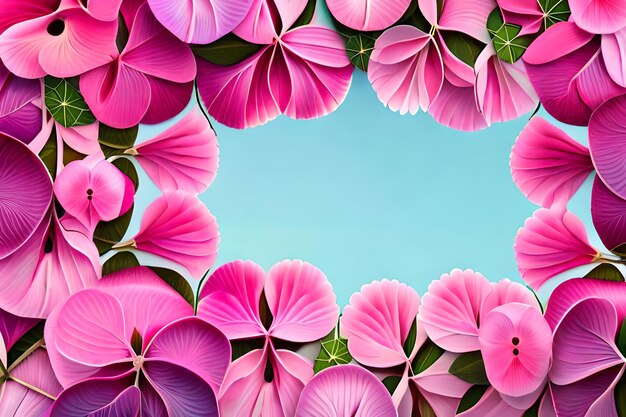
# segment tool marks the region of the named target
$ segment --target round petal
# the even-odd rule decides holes
[[[411,0],[328,0],[327,5],[332,15],[341,23],[353,29],[360,31],[374,31],[387,29],[400,19],[410,6]]]
[[[607,70],[613,80],[619,85],[626,88],[626,28],[625,28],[611,35],[602,35],[602,53]]]
[[[622,3],[617,1],[595,0],[569,0],[569,6],[571,10],[573,20],[578,26],[587,31],[593,33],[613,33],[625,27],[626,27],[626,9]]]
[[[437,122],[445,126],[464,131],[475,131],[483,129],[488,126],[487,122],[483,114],[479,112],[473,87],[458,87],[454,85],[446,79],[438,96],[431,104],[429,108],[429,112]]]
[[[533,292],[520,283],[513,282],[505,278],[497,283],[491,283],[492,290],[487,297],[486,297],[481,310],[480,316],[484,317],[492,310],[497,307],[514,302],[524,304],[534,308],[538,311],[542,311],[541,306]]]

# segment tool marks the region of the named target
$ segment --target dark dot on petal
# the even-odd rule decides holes
[[[90,196],[93,195],[93,190],[91,189],[87,189],[86,193]]]
[[[88,197],[87,195],[87,198],[90,202],[92,200],[93,196],[89,195]]]
[[[47,31],[50,35],[55,36],[60,36],[64,31],[65,27],[65,23],[62,19],[57,19],[50,23],[47,28]]]
[[[513,351],[513,353],[515,356],[519,355],[519,351],[516,347]]]
[[[516,345],[517,346],[520,342],[519,338],[515,337],[512,340],[513,345]]]

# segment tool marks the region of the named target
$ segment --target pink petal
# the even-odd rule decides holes
[[[543,387],[551,364],[552,334],[550,327],[544,319],[540,310],[524,304],[513,302],[496,308],[482,318],[479,334],[479,341],[485,364],[486,374],[492,386],[500,393],[507,396],[520,397],[530,394]]]
[[[505,279],[491,285],[492,289],[488,296],[485,299],[479,316],[484,317],[492,310],[497,307],[510,303],[520,303],[531,307],[541,312],[541,307],[535,295],[527,288],[523,285],[519,283]]]
[[[475,98],[474,89],[470,87],[456,87],[446,79],[438,96],[430,105],[429,111],[435,120],[445,126],[464,131],[475,131],[488,127],[485,117],[478,110]]]
[[[615,83],[623,87],[626,87],[626,29],[622,29],[614,34],[602,36],[602,54],[606,65],[606,69]]]
[[[430,36],[411,26],[396,26],[386,31],[378,38],[369,63],[368,78],[377,94],[380,101],[394,111],[398,111],[402,114],[410,113],[415,115],[420,108],[426,112],[431,104],[438,94],[443,83],[443,62],[438,48]]]
[[[560,417],[593,416],[619,417],[615,411],[615,399],[612,387],[623,374],[623,370],[618,367],[600,372],[582,381],[572,384],[564,386],[554,385],[552,387],[556,413]],[[597,410],[597,414],[590,409],[603,399],[607,392],[610,396],[612,409]],[[597,405],[606,405],[606,403]]]
[[[536,0],[498,0],[498,5],[501,10],[506,22],[514,24],[523,27],[519,35],[533,34],[538,32],[541,30],[543,23],[544,13]]]
[[[491,292],[491,285],[484,276],[469,269],[464,271],[456,269],[449,274],[442,275],[440,279],[430,284],[428,292],[423,296],[419,317],[429,338],[444,349],[456,353],[470,352],[479,349],[478,336],[478,316],[486,296]]]
[[[593,33],[613,33],[625,27],[626,27],[626,10],[620,2],[607,1],[603,0],[569,0],[569,6],[571,10],[573,20],[578,26],[587,31]]]
[[[137,249],[156,255],[180,264],[190,271],[193,276],[199,278],[212,266],[215,261],[219,236],[216,220],[204,205],[194,196],[181,191],[167,192],[149,205],[143,216],[139,233],[134,238]]]
[[[276,27],[279,22],[275,21],[279,18],[273,11],[270,11],[268,0],[252,0],[249,11],[239,26],[237,26],[232,32],[239,37],[247,41],[252,43],[269,45],[273,43],[274,39],[278,36]],[[297,4],[302,3],[298,1]]]
[[[7,350],[11,349],[16,342],[25,334],[36,325],[40,322],[36,319],[18,317],[6,311],[0,309],[0,334]]]
[[[216,269],[200,291],[198,310],[198,316],[206,320],[218,328],[230,339],[236,339],[262,336],[265,332],[259,314],[259,304],[265,283],[265,274],[261,267],[250,261],[237,260],[223,265]]]
[[[2,3],[6,6],[0,10],[0,33],[4,32],[8,28],[20,22],[30,20],[53,13],[59,7],[59,0],[43,0],[35,2],[25,2],[21,0],[6,0]]]
[[[580,187],[593,169],[590,157],[589,150],[561,130],[539,116],[533,117],[517,139],[512,151],[510,164],[514,182],[526,197],[534,203],[548,208],[555,204],[566,204]]]
[[[426,21],[432,25],[438,24],[439,16],[439,6],[437,0],[418,0],[418,7],[423,16],[425,17]]]
[[[529,218],[525,222],[524,227],[519,229],[515,242],[516,259],[520,273],[525,282],[535,290],[539,288],[549,279],[562,272],[593,262],[598,251],[589,244],[584,224],[572,213],[561,207],[557,206],[550,209],[539,209]]]
[[[164,0],[149,0],[148,2],[152,11],[158,20],[171,32],[184,42],[188,43],[203,44],[211,43],[231,31],[243,20],[250,8],[252,0],[239,0],[235,1],[215,0],[178,0],[174,1]]]
[[[594,164],[600,177],[610,189],[622,198],[626,197],[626,183],[625,179],[626,165],[622,157],[623,147],[619,145],[626,143],[626,123],[624,119],[626,112],[626,94],[607,101],[598,108],[593,114],[589,124],[589,144]]]
[[[524,410],[519,410],[512,407],[506,402],[502,398],[496,389],[490,387],[481,398],[479,402],[470,409],[457,415],[460,417],[522,417],[524,413]]]
[[[141,392],[141,409],[142,417],[156,417],[167,416],[168,411],[160,395],[155,390],[151,384],[144,378],[140,378],[139,383],[139,388]]]
[[[219,330],[202,320],[194,317],[180,319],[165,327],[155,335],[144,355],[148,361],[158,360],[176,364],[194,372],[210,385],[217,394],[231,359],[231,350],[229,341]]]
[[[117,20],[122,0],[90,0],[87,4],[86,10],[95,18],[99,20],[106,21]]]
[[[12,416],[48,416],[49,410],[53,403],[53,400],[21,385],[16,382],[9,380],[4,385],[0,398],[0,411],[1,415]]]
[[[311,342],[322,338],[330,332],[336,325],[339,313],[339,308],[336,303],[336,298],[331,285],[322,271],[308,263],[297,260],[285,260],[272,267],[268,273],[265,288],[265,294],[269,308],[273,316],[273,322],[268,332],[274,337],[295,342]]]
[[[390,396],[386,389],[376,377],[365,369],[355,365],[344,365],[331,367],[321,372],[311,380],[302,393],[295,416],[300,417],[385,417],[395,415],[396,411]]]
[[[463,61],[454,54],[451,51],[448,47],[442,32],[438,31],[435,38],[439,47],[444,63],[445,71],[444,73],[446,80],[456,87],[474,87],[476,79],[475,69]]]
[[[609,301],[596,298],[590,298],[581,301],[570,309],[555,330],[554,337],[554,359],[550,374],[551,381],[559,385],[565,385],[580,381],[597,373],[611,368],[617,365],[624,365],[626,361],[620,353],[614,341],[618,327],[616,308]]]
[[[594,37],[594,35],[582,30],[572,22],[560,22],[553,25],[533,42],[524,54],[523,58],[526,63],[533,65],[537,65],[546,64],[564,57],[574,52],[589,43]]]
[[[55,123],[56,133],[69,147],[85,155],[92,155],[101,151],[98,141],[99,123],[95,122],[91,124],[82,126],[78,126],[70,128],[66,128],[56,122]]]
[[[208,121],[198,110],[194,110],[174,125],[151,140],[142,143],[135,147],[136,153],[135,157],[151,179],[162,191],[179,190],[197,193],[203,192],[213,181],[216,175],[219,162],[219,150],[216,136]]]
[[[599,236],[606,247],[612,250],[619,248],[622,244],[626,243],[625,225],[626,205],[626,201],[621,198],[608,189],[598,176],[596,178],[592,189],[591,204],[591,213],[594,226]]]
[[[391,1],[375,0],[328,0],[327,4],[330,11],[337,20],[348,27],[361,31],[374,31],[387,29],[400,19],[408,8],[410,4],[410,0],[395,0]]]
[[[591,62],[580,75],[577,80],[577,85],[580,96],[583,100],[592,110],[595,109],[608,99],[626,93],[626,89],[618,85],[613,81],[608,72],[602,54],[599,53]]]
[[[2,163],[0,169],[0,261],[18,249],[36,231],[48,212],[52,196],[52,183],[45,167],[36,155],[31,152],[23,143],[4,135],[0,135],[0,152],[2,156]],[[28,189],[28,193],[21,192]]]
[[[252,351],[237,359],[232,363],[227,372],[219,396],[219,402],[220,412],[222,416],[236,416],[251,415],[257,403],[260,399],[260,395],[266,383],[264,379],[264,372],[267,361],[267,350],[258,349]]]
[[[141,124],[157,124],[170,119],[182,112],[189,103],[193,90],[193,82],[181,83],[177,83],[159,78],[148,76],[147,79],[150,86],[150,104],[146,113],[141,120]]]
[[[288,31],[304,11],[307,5],[308,0],[275,0],[273,1],[278,12],[279,13],[282,25],[282,34]]]
[[[348,346],[351,353],[356,360],[365,365],[380,368],[386,368],[402,364],[407,361],[407,354],[402,349],[411,327],[416,319],[420,302],[419,295],[410,287],[397,281],[382,280],[374,282],[362,287],[360,293],[353,294],[350,299],[350,304],[345,307],[340,326],[342,336],[348,339]]]
[[[40,108],[31,103],[29,103],[0,119],[0,132],[16,138],[25,143],[30,144],[38,135],[41,131],[42,113]]]
[[[438,27],[444,30],[451,30],[464,33],[477,39],[484,43],[489,43],[491,39],[487,30],[487,18],[496,6],[496,1],[474,0],[446,0],[443,5],[441,15],[439,18]]]

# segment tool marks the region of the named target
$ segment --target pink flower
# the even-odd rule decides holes
[[[321,339],[331,331],[336,324],[339,310],[330,284],[322,272],[310,264],[300,261],[284,261],[277,264],[266,274],[259,266],[249,261],[234,261],[218,268],[206,282],[199,294],[198,316],[217,327],[231,340],[256,339],[264,348],[252,350],[234,361],[226,374],[219,396],[220,412],[223,417],[270,415],[288,417],[294,415],[299,397],[305,385],[313,376],[313,365],[309,360],[292,351],[282,348],[283,342],[307,343]]]
[[[219,234],[216,219],[196,196],[182,191],[172,191],[164,194],[149,205],[144,213],[141,221],[140,230],[131,240],[114,245],[113,249],[123,250],[134,249],[156,255],[184,266],[194,277],[199,278],[212,266],[215,261],[219,239]]]
[[[497,0],[498,5],[506,22],[512,24],[516,25],[521,27],[520,35],[533,34],[539,32],[544,27],[544,19],[547,19],[547,13],[543,10],[539,1],[535,0]]]
[[[80,81],[80,90],[92,112],[101,122],[116,128],[128,128],[141,122],[152,124],[164,121],[176,115],[188,104],[192,89],[192,82],[196,74],[193,55],[188,45],[183,43],[164,28],[153,16],[146,2],[136,10],[126,12],[123,5],[123,15],[130,33],[128,41],[123,50],[112,62],[100,66],[82,75]]]
[[[18,77],[9,72],[4,65],[0,61],[0,132],[4,133],[17,139],[27,144],[31,142],[37,135],[40,131],[43,123],[41,105],[36,105],[34,101],[41,98],[41,89],[39,80],[30,80]]]
[[[275,118],[281,113],[296,119],[308,119],[320,117],[333,112],[346,97],[351,80],[353,68],[346,54],[344,42],[336,32],[327,28],[311,25],[291,28],[306,6],[307,0],[278,1],[274,0],[254,0],[250,13],[233,33],[249,42],[263,45],[260,50],[240,63],[230,66],[219,66],[197,57],[198,75],[198,88],[210,114],[223,124],[240,129],[261,125]]]
[[[117,409],[120,415],[135,415],[140,406],[148,415],[163,415],[174,409],[181,415],[193,417],[218,416],[216,395],[229,363],[231,353],[227,338],[211,325],[193,316],[193,307],[155,274],[145,267],[137,267],[109,275],[100,282],[97,288],[86,290],[74,295],[48,319],[45,331],[46,344],[54,370],[65,389],[53,406],[50,416],[82,416],[100,409]]]
[[[557,206],[550,209],[539,209],[529,218],[525,222],[524,227],[519,229],[515,242],[516,259],[520,273],[525,282],[533,288],[538,289],[548,280],[558,274],[574,268],[594,262],[598,259],[599,252],[589,244],[584,225],[580,219],[563,207]]]
[[[573,22],[559,22],[549,28],[532,43],[523,56],[528,74],[539,97],[546,110],[557,119],[565,123],[584,126],[588,124],[592,112],[607,99],[626,93],[626,82],[621,69],[626,58],[620,45],[626,33],[607,35],[607,40],[578,28]]]
[[[598,176],[594,181],[591,197],[591,214],[593,223],[596,230],[605,247],[620,252],[620,246],[626,243],[626,201],[612,192]]]
[[[57,199],[69,215],[77,219],[85,228],[87,236],[92,237],[96,226],[101,221],[111,221],[125,214],[133,204],[134,196],[134,186],[130,179],[100,154],[88,157],[83,160],[74,161],[67,165],[56,178],[54,189]]]
[[[396,414],[392,400],[384,385],[370,372],[356,365],[332,366],[319,373],[307,384],[302,393],[295,416],[303,417],[388,417]]]
[[[187,192],[198,193],[205,191],[215,178],[219,163],[219,150],[216,136],[208,121],[196,108],[174,125],[154,138],[129,149],[124,153],[134,157],[161,191],[169,191],[182,190]]]
[[[514,182],[526,197],[534,203],[548,208],[555,204],[565,205],[579,188],[594,169],[588,149],[573,139],[564,132],[536,115],[531,120],[518,137],[512,150],[510,164]]]
[[[191,3],[185,0],[148,0],[151,10],[162,25],[184,42],[198,44],[209,44],[230,32],[244,19],[252,4],[252,0],[212,0],[208,1],[194,0]]]
[[[601,0],[568,0],[572,15],[572,20],[581,28],[591,33],[608,34],[616,32],[626,27],[626,10],[620,2],[616,2]]]
[[[358,31],[372,31],[385,30],[399,20],[404,14],[411,4],[411,0],[355,0],[328,0],[327,4],[330,12],[340,23]]]
[[[0,56],[8,69],[15,74],[24,78],[39,78],[48,74],[62,78],[75,76],[112,61],[119,54],[115,43],[117,32],[117,14],[122,0],[92,0],[86,8],[80,0],[43,0],[35,5],[28,1],[8,0],[0,12]]]

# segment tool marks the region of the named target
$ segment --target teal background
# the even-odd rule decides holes
[[[297,258],[308,261],[324,271],[333,285],[340,305],[345,305],[352,293],[358,291],[362,285],[381,278],[394,278],[412,285],[422,294],[430,282],[454,268],[472,268],[494,281],[506,277],[519,281],[512,244],[517,230],[536,208],[519,191],[512,182],[509,167],[510,150],[517,136],[527,122],[529,115],[474,133],[460,132],[440,125],[427,114],[402,116],[387,109],[379,102],[365,75],[357,70],[347,99],[334,114],[315,120],[292,120],[283,116],[263,126],[243,131],[231,129],[213,122],[220,143],[220,167],[217,179],[201,198],[218,219],[221,241],[217,265],[236,259],[251,259],[267,269],[280,260]],[[589,211],[590,179],[570,204],[570,209],[586,221],[592,234]],[[140,213],[159,193],[143,173],[135,213]],[[141,126],[139,141],[153,137],[180,117],[159,126]],[[567,127],[567,131],[585,143],[586,129]],[[140,216],[136,215],[128,235],[137,231]],[[592,236],[592,242],[599,244],[597,237]]]

